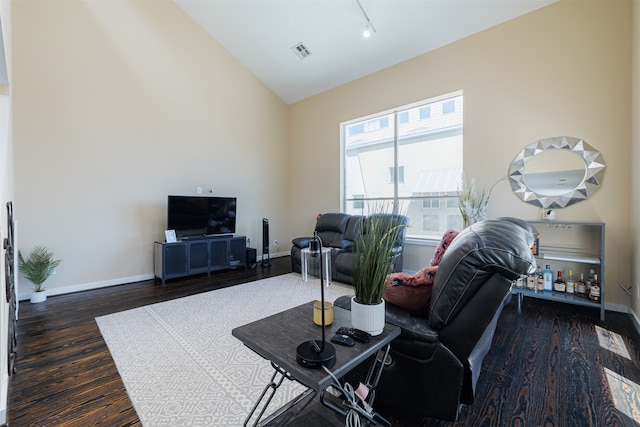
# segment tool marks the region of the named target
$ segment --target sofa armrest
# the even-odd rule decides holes
[[[300,237],[292,240],[292,244],[297,247],[302,249],[306,248],[310,246],[310,241],[314,238],[312,237]]]

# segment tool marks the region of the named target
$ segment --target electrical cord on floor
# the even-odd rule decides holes
[[[358,412],[355,408],[363,409],[367,414],[372,415],[373,409],[367,402],[358,396],[353,388],[349,383],[345,383],[343,388],[336,376],[323,364],[323,369],[331,376],[335,383],[334,386],[338,388],[341,393],[345,396],[348,402],[349,410],[346,416],[345,423],[345,427],[360,427],[361,423],[360,417]],[[359,407],[358,400],[362,403],[363,408]]]

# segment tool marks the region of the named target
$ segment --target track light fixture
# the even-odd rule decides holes
[[[368,22],[363,32],[363,36],[366,38],[370,37],[371,33],[371,27],[369,22]]]
[[[372,23],[366,12],[360,2],[360,0],[356,0],[356,1],[362,12],[366,20],[366,24],[365,28],[363,32],[363,37],[367,38],[371,36],[372,32],[376,32],[375,28]]]

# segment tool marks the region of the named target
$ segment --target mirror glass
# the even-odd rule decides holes
[[[537,154],[525,165],[524,172],[524,181],[527,187],[539,194],[545,196],[559,196],[573,190],[581,184],[586,175],[586,166],[584,160],[577,154],[571,151],[555,149],[541,152]]]
[[[588,198],[600,187],[604,172],[605,165],[601,154],[582,139],[563,136],[539,140],[526,147],[519,154],[513,161],[509,171],[509,178],[514,193],[524,201],[545,208],[563,208]]]

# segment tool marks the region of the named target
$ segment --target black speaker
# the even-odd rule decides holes
[[[256,267],[257,263],[257,250],[254,248],[246,248],[246,264],[247,268],[251,268],[252,269]]]
[[[262,267],[270,267],[271,265],[269,251],[269,222],[267,218],[263,218],[262,221],[263,240],[262,243]]]

